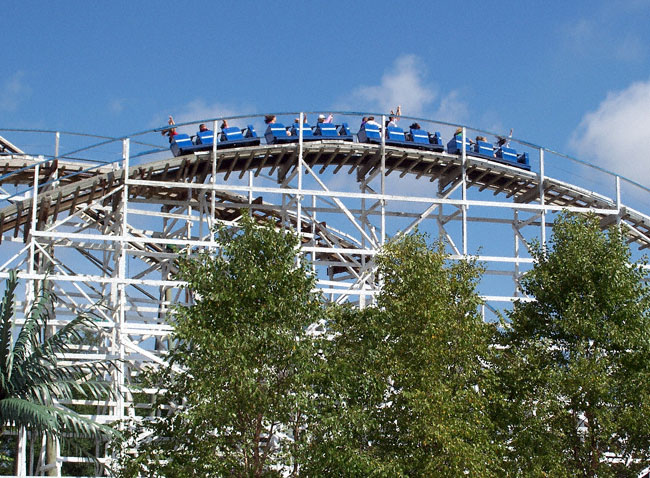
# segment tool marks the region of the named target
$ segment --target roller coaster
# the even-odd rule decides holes
[[[17,269],[25,287],[19,306],[24,310],[34,299],[36,282],[46,280],[57,296],[55,327],[61,326],[81,311],[95,311],[103,333],[97,343],[81,347],[65,359],[72,361],[93,358],[120,359],[120,366],[112,378],[118,398],[105,401],[72,401],[69,405],[93,405],[97,422],[107,422],[147,414],[148,403],[132,390],[141,370],[164,363],[171,327],[166,318],[171,305],[189,300],[175,276],[178,255],[191,250],[218,250],[212,230],[218,224],[235,225],[244,214],[295,232],[300,237],[301,253],[309,260],[325,299],[336,302],[352,302],[362,308],[373,301],[379,287],[373,259],[388,239],[418,229],[443,242],[453,260],[475,258],[486,266],[479,289],[484,299],[483,314],[488,321],[516,299],[526,300],[517,287],[519,279],[533,264],[529,248],[534,241],[544,243],[554,214],[564,209],[599,215],[603,229],[617,223],[637,252],[650,246],[650,216],[642,211],[650,197],[649,188],[576,159],[525,141],[465,126],[419,118],[401,118],[416,124],[407,130],[387,125],[387,116],[375,114],[381,123],[366,123],[354,134],[349,126],[373,113],[333,112],[345,122],[308,124],[306,119],[320,112],[292,112],[204,120],[176,125],[168,146],[160,134],[171,129],[166,126],[117,138],[50,131],[0,129],[0,134],[24,145],[19,148],[0,136],[0,276],[6,278],[10,269]],[[288,118],[287,124],[263,122],[264,117]],[[217,127],[222,120],[247,126]],[[194,134],[199,122],[213,126]],[[83,459],[61,456],[58,463]],[[489,135],[498,139],[497,146],[486,139]]]

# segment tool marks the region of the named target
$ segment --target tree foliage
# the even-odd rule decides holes
[[[296,260],[297,238],[268,226],[260,227],[245,218],[240,229],[220,229],[217,239],[223,247],[218,255],[201,254],[183,261],[180,278],[186,280],[195,303],[175,310],[175,347],[170,353],[170,366],[150,376],[153,383],[166,389],[155,406],[156,417],[134,430],[141,445],[136,456],[122,461],[121,476],[326,476],[337,477],[512,476],[631,476],[647,465],[650,446],[650,333],[648,292],[641,264],[630,264],[630,253],[618,231],[601,232],[597,219],[562,215],[556,224],[548,248],[534,247],[535,266],[522,280],[522,288],[531,300],[518,301],[501,328],[482,322],[477,284],[483,269],[473,261],[450,261],[441,244],[431,246],[419,232],[390,242],[376,261],[382,287],[374,307],[326,306],[313,291],[315,280],[304,263]],[[318,321],[326,325],[320,335],[308,333]]]
[[[121,474],[156,473],[166,476],[220,476],[245,477],[280,476],[280,471],[297,474],[299,448],[304,439],[303,431],[314,414],[311,410],[312,394],[311,380],[320,360],[314,338],[305,332],[307,327],[318,320],[322,313],[320,298],[314,291],[315,281],[303,262],[297,262],[297,239],[294,235],[275,230],[271,224],[260,227],[244,216],[240,230],[222,228],[216,236],[222,247],[219,255],[202,254],[183,261],[180,274],[194,298],[193,305],[176,308],[174,338],[176,345],[170,355],[170,366],[159,378],[168,391],[161,397],[160,405],[174,404],[174,411],[144,425],[154,436],[140,448],[138,460],[128,460]]]
[[[635,476],[650,463],[650,297],[641,263],[630,264],[630,252],[618,230],[614,227],[606,233],[601,232],[597,218],[562,214],[554,225],[552,238],[547,249],[537,244],[533,252],[535,266],[522,280],[523,291],[534,300],[517,302],[499,339],[502,345],[499,369],[508,400],[501,428],[504,438],[509,441],[510,455],[507,460],[512,476],[560,476],[608,477]]]
[[[498,457],[488,408],[493,382],[489,366],[491,331],[478,312],[481,301],[475,289],[480,269],[473,261],[450,263],[441,245],[429,246],[424,235],[414,234],[390,243],[377,261],[383,285],[376,307],[361,311],[343,310],[336,315],[331,326],[337,335],[332,344],[334,351],[328,356],[333,370],[331,374],[337,381],[328,393],[334,395],[314,447],[321,450],[308,468],[319,471],[312,476],[492,476],[498,472]]]

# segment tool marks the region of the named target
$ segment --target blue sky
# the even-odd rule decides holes
[[[306,110],[386,111],[401,103],[405,114],[461,123],[493,131],[515,130],[515,136],[570,154],[650,185],[650,0],[510,2],[359,1],[265,2],[174,2],[160,1],[100,2],[7,2],[3,7],[0,88],[0,128],[39,128],[121,135],[163,125],[169,113],[186,120],[224,115]]]

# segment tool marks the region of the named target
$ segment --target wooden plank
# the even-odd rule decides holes
[[[255,155],[255,151],[251,151],[241,172],[238,179],[242,179],[244,175],[248,170],[251,163]]]
[[[267,151],[265,155],[259,165],[254,175],[256,177],[258,177],[261,171],[264,167],[270,155],[270,150],[267,149]]]

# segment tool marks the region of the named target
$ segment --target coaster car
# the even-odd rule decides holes
[[[314,139],[333,139],[347,141],[353,141],[353,137],[346,122],[338,126],[332,123],[318,123],[314,129],[313,133],[316,138]]]
[[[507,164],[514,165],[523,169],[531,171],[531,169],[528,152],[526,152],[519,154],[513,149],[508,147],[502,146],[496,150],[495,155],[495,160]]]
[[[212,142],[211,138],[209,144],[197,144],[186,134],[177,134],[174,135],[170,144],[170,148],[174,156],[179,156],[204,151],[208,151],[212,149]],[[207,134],[206,136],[206,141],[208,141]]]
[[[237,127],[233,127],[223,128],[220,136],[218,145],[220,149],[227,148],[245,146],[255,146],[260,144],[261,138],[258,137],[253,125],[248,125],[247,128],[241,129]]]
[[[289,135],[290,133],[284,125],[280,123],[273,123],[269,124],[265,133],[265,137],[267,144],[280,144],[293,143],[299,140],[298,136]]]
[[[439,131],[433,134],[421,129],[410,129],[410,133],[407,133],[406,138],[412,143],[412,147],[440,152],[444,152],[444,147]]]
[[[319,140],[320,138],[314,136],[314,134],[310,125],[306,123],[303,123],[303,141],[310,141]],[[291,128],[290,131],[291,136],[296,136],[294,137],[299,138],[300,131],[300,127],[299,123],[294,123]]]
[[[357,135],[359,142],[366,143],[381,144],[381,137],[380,126],[375,124],[371,124],[365,123],[359,131]]]

